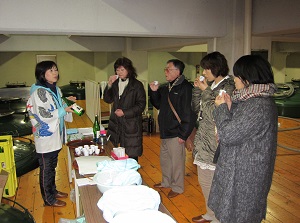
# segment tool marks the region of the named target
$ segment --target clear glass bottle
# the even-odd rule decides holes
[[[105,152],[103,151],[105,150],[104,145],[108,144],[107,143],[106,130],[102,130],[101,129],[100,134],[98,141],[99,148],[101,149],[101,152]]]
[[[106,145],[107,143],[106,131],[105,130],[101,130],[100,133],[100,134],[99,138],[98,143],[102,145]]]
[[[93,129],[94,139],[93,139],[96,144],[98,141],[98,139],[100,135],[100,126],[98,118],[98,115],[95,115],[95,119],[93,125]]]
[[[73,106],[71,108],[74,112],[76,114],[80,116],[84,114],[85,110],[74,102],[70,100],[65,97],[62,97],[63,101],[69,106]]]

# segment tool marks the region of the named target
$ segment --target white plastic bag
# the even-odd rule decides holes
[[[85,216],[83,216],[85,215],[81,216],[75,219],[70,219],[60,218],[58,222],[59,223],[86,223]]]

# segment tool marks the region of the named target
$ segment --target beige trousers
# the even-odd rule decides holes
[[[203,195],[205,199],[206,208],[207,210],[206,214],[202,215],[205,219],[209,220],[213,220],[211,221],[214,223],[220,222],[216,219],[214,212],[207,206],[207,202],[208,200],[211,187],[214,174],[214,170],[204,169],[202,169],[198,166],[197,165],[198,180],[202,190]]]
[[[166,139],[161,139],[160,154],[160,162],[162,173],[162,186],[166,187],[170,187],[174,192],[180,193],[184,193],[184,187],[185,165],[185,157],[186,159],[185,145],[178,142],[178,137],[174,138]]]

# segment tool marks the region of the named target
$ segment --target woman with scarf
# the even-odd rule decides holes
[[[257,55],[246,55],[237,60],[233,68],[236,89],[231,97],[225,93],[215,99],[216,108],[213,113],[217,128],[219,139],[219,155],[218,159],[208,202],[208,206],[213,210],[218,220],[223,223],[259,223],[265,218],[266,214],[268,193],[270,189],[276,156],[278,120],[277,109],[273,97],[272,97],[276,90],[272,69],[268,61]]]

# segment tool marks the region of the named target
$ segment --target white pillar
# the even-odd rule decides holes
[[[244,27],[244,54],[246,55],[250,55],[251,53],[251,42],[252,30],[251,25],[252,27],[252,0],[245,0],[245,10]]]

